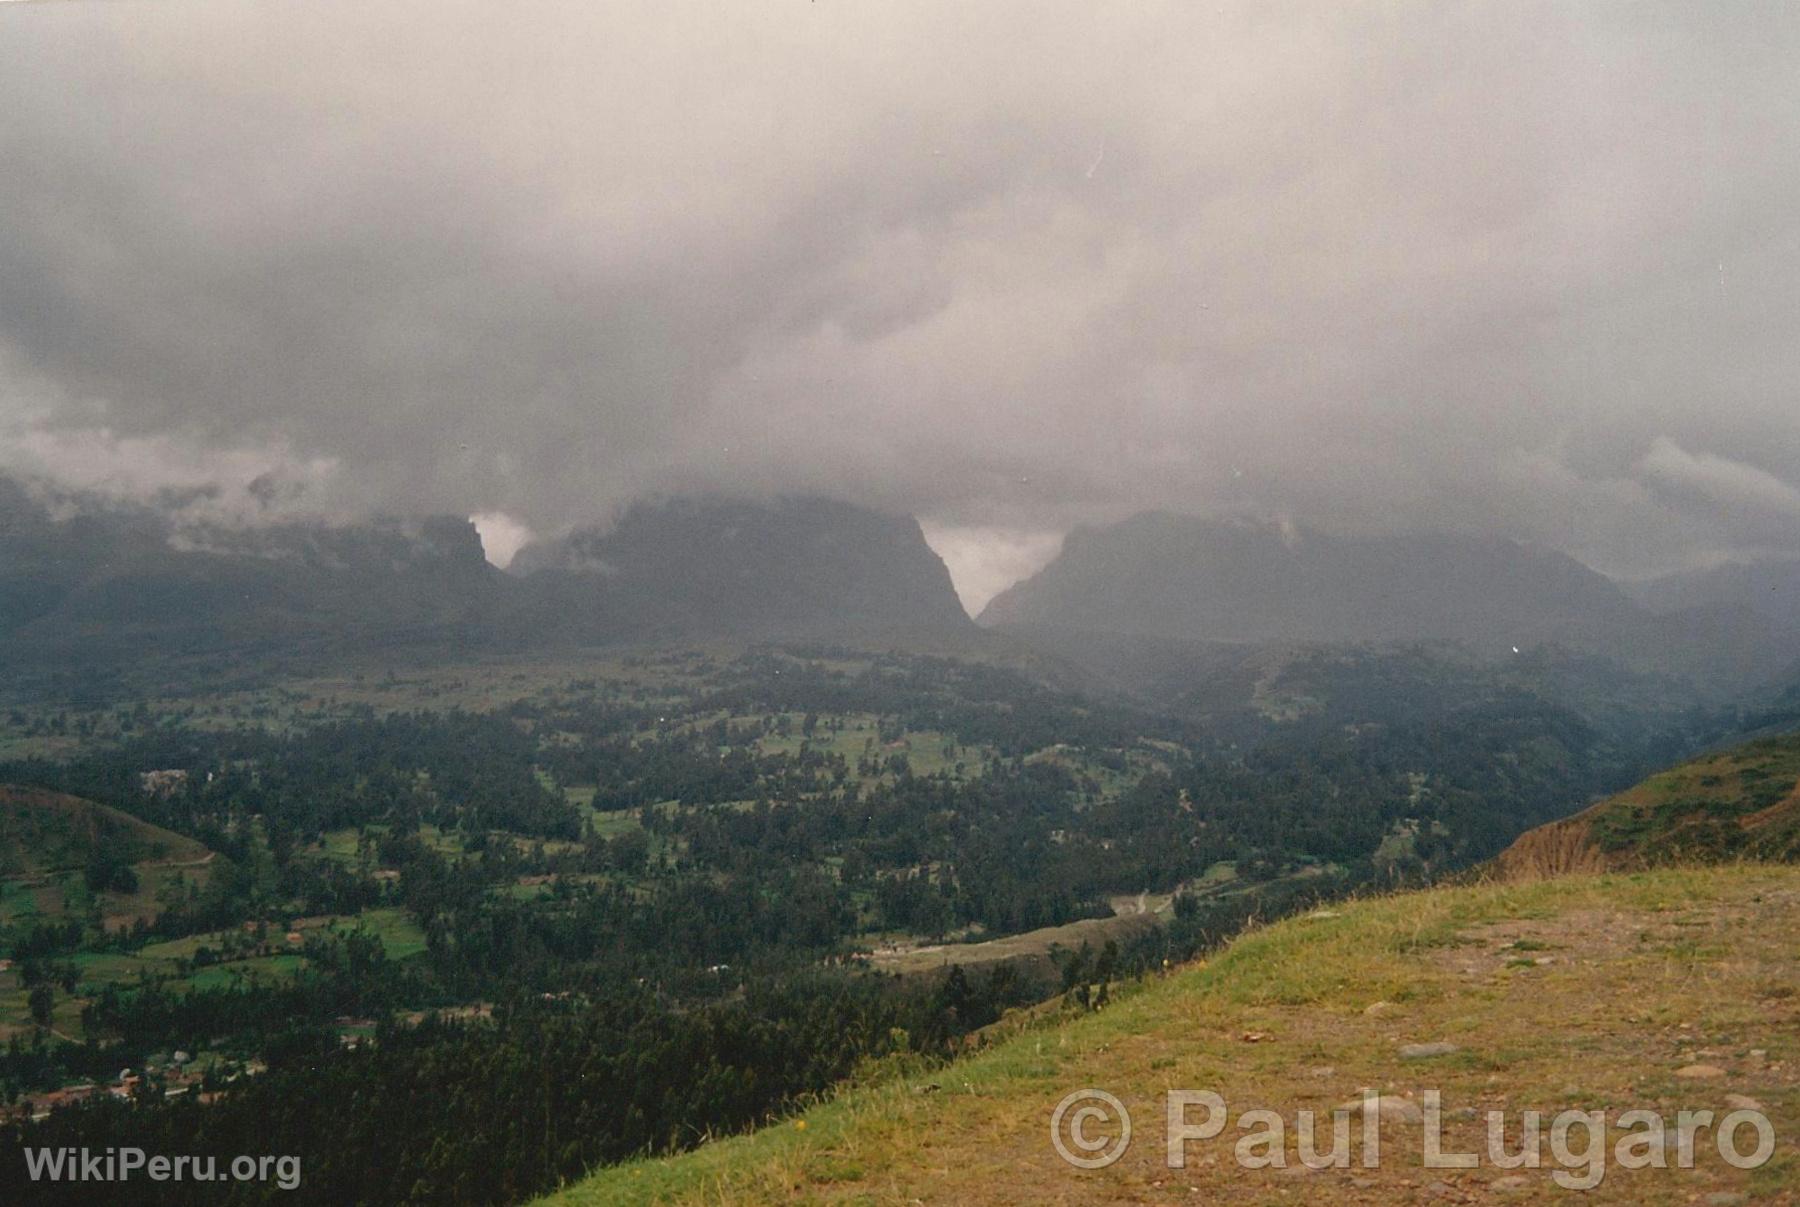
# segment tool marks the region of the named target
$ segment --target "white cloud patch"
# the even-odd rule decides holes
[[[989,527],[951,527],[927,521],[920,524],[926,541],[945,563],[966,612],[977,617],[995,595],[1046,566],[1061,550],[1062,534],[1054,532],[1032,532]]]
[[[167,435],[124,436],[110,429],[13,428],[0,441],[0,471],[28,480],[43,479],[61,488],[158,508],[179,523],[253,524],[320,513],[338,466],[331,458],[300,459],[280,444],[249,448],[207,448]]]
[[[504,569],[509,566],[517,552],[534,539],[534,534],[529,527],[502,513],[488,512],[469,517],[480,537],[486,559],[495,566]]]
[[[1726,510],[1728,514],[1741,515],[1751,521],[1793,522],[1800,519],[1800,488],[1766,470],[1747,463],[1711,453],[1691,453],[1667,437],[1657,439],[1639,463],[1639,470],[1654,488]]]

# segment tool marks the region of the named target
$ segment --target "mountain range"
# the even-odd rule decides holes
[[[150,509],[89,507],[64,514],[15,482],[0,478],[0,662],[90,661],[247,648],[455,646],[460,650],[703,638],[832,638],[974,633],[945,568],[913,519],[822,498],[678,498],[638,502],[609,527],[582,529],[523,548],[506,572],[487,562],[475,526],[459,517],[180,528]],[[1545,644],[1603,654],[1627,665],[1731,685],[1771,678],[1800,658],[1800,562],[1748,565],[1624,586],[1564,554],[1496,537],[1426,533],[1350,537],[1287,524],[1146,513],[1105,528],[1075,530],[1050,565],[995,597],[978,623],[1077,664],[1086,659],[1147,668],[1218,667],[1221,651],[1269,645],[1451,641],[1494,656]]]

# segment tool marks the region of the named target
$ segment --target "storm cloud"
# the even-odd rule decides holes
[[[542,533],[604,518],[646,491],[816,492],[919,515],[975,603],[1052,552],[1065,529],[1151,507],[1287,518],[1331,528],[1498,530],[1630,575],[1800,546],[1800,11],[1777,5],[894,4],[222,3],[0,5],[0,469],[136,495],[193,487],[218,511],[450,511]]]

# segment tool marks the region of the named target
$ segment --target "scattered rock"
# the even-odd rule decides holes
[[[1453,1054],[1459,1050],[1458,1046],[1449,1042],[1439,1041],[1438,1042],[1405,1044],[1400,1047],[1398,1053],[1401,1059],[1411,1060],[1432,1058]]]
[[[1369,1189],[1380,1185],[1377,1179],[1365,1177],[1354,1177],[1349,1180],[1349,1186],[1358,1189]]]
[[[1336,1069],[1332,1066],[1318,1066],[1309,1070],[1310,1075],[1315,1078],[1326,1079],[1333,1078],[1336,1074]]]
[[[1555,956],[1540,956],[1532,960],[1533,964],[1537,966],[1546,966],[1555,963]]]
[[[1508,1175],[1496,1179],[1489,1183],[1489,1188],[1494,1191],[1505,1193],[1520,1191],[1528,1188],[1531,1183],[1530,1178],[1524,1175]]]
[[[1675,1077],[1691,1080],[1704,1080],[1717,1079],[1726,1076],[1725,1070],[1714,1065],[1696,1063],[1684,1066],[1675,1072]]]
[[[1765,1111],[1765,1107],[1755,1098],[1742,1094],[1732,1093],[1724,1096],[1723,1101],[1726,1107],[1731,1110],[1744,1110],[1760,1112]]]
[[[1461,1198],[1460,1193],[1450,1183],[1440,1180],[1436,1180],[1423,1187],[1424,1192],[1437,1197],[1454,1198]]]
[[[1399,1009],[1393,1002],[1385,1000],[1379,1000],[1366,1007],[1363,1012],[1366,1016],[1379,1017],[1395,1012]]]
[[[1393,1095],[1382,1095],[1368,1098],[1359,1098],[1339,1105],[1336,1109],[1346,1111],[1353,1115],[1367,1115],[1372,1112],[1380,1123],[1419,1124],[1424,1117],[1421,1108],[1415,1103],[1405,1098]]]
[[[1270,1041],[1274,1038],[1270,1033],[1259,1031],[1245,1031],[1240,1036],[1240,1041],[1247,1043],[1257,1043]]]

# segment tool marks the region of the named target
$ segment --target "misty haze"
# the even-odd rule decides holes
[[[1800,10],[1756,4],[760,4],[38,0],[0,5],[0,1200],[29,1203],[791,1203],[1542,1202],[1580,1192],[1616,1204],[1800,1203],[1800,291]],[[1334,1161],[1316,1151],[1334,1113],[1360,1137]]]

